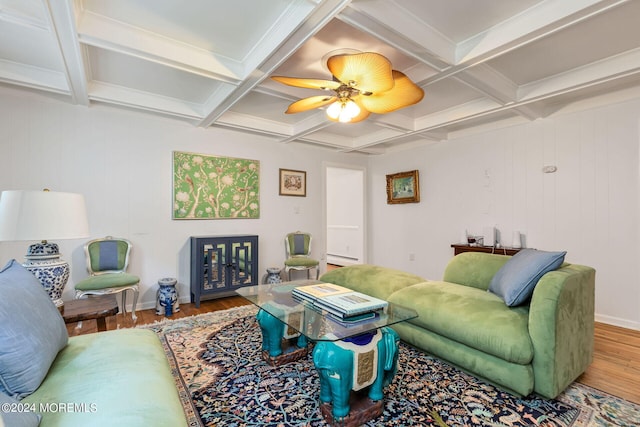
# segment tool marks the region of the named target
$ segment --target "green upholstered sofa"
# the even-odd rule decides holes
[[[0,346],[0,425],[54,427],[85,426],[159,426],[174,427],[187,425],[185,414],[162,344],[154,332],[146,329],[123,329],[69,337],[62,317],[38,280],[15,260],[11,260],[0,272]]]
[[[60,351],[39,388],[20,402],[32,405],[42,416],[40,427],[54,426],[58,427],[75,426],[186,426],[187,422],[162,345],[154,332],[142,329],[121,329],[70,337],[67,345]]]
[[[418,318],[398,324],[393,327],[404,341],[453,364],[510,392],[526,396],[533,392],[548,398],[556,397],[589,366],[593,356],[595,270],[589,267],[566,263],[542,276],[535,287],[530,301],[517,307],[508,307],[501,297],[487,291],[493,277],[511,257],[503,255],[467,252],[453,257],[446,268],[442,281],[429,280],[401,271],[370,265],[355,265],[330,271],[321,277],[323,281],[337,284],[414,309],[420,314]]]

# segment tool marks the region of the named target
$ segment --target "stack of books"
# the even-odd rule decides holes
[[[318,309],[326,312],[328,316],[342,324],[351,324],[367,320],[371,320],[376,318],[387,308],[388,304],[386,301],[363,294],[338,285],[327,283],[321,283],[312,285],[297,287],[292,290],[292,296],[297,300],[303,302],[308,302]]]

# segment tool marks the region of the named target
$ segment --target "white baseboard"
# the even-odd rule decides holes
[[[611,316],[601,315],[595,314],[595,321],[597,322],[634,330],[640,330],[640,322],[631,321],[627,319],[623,319]]]
[[[360,264],[362,263],[357,259],[347,257],[343,257],[334,255],[327,255],[327,259],[326,260],[327,264],[331,264],[335,265],[344,266]]]

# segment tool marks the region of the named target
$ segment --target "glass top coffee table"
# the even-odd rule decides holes
[[[262,332],[262,358],[271,365],[277,366],[305,357],[309,351],[308,341],[313,341],[313,361],[320,378],[320,409],[325,420],[331,425],[355,427],[381,415],[383,411],[383,388],[390,383],[396,372],[399,347],[399,335],[388,326],[418,317],[414,310],[389,303],[384,312],[380,312],[373,318],[346,325],[331,318],[326,311],[316,308],[312,303],[295,300],[291,291],[297,287],[324,283],[311,280],[300,280],[273,285],[261,285],[239,288],[236,292],[260,308],[256,317]]]
[[[291,290],[296,287],[324,283],[316,280],[299,280],[272,285],[260,285],[240,288],[235,291],[249,301],[288,326],[292,335],[296,332],[301,334],[311,341],[334,341],[343,340],[417,317],[417,313],[414,310],[390,303],[384,313],[380,313],[376,318],[344,325],[327,316],[326,312],[308,303],[301,302],[292,296]]]

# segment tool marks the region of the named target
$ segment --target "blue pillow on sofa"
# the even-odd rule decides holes
[[[531,249],[523,249],[508,260],[492,279],[489,287],[489,291],[503,298],[507,306],[517,306],[526,302],[530,298],[539,279],[546,273],[556,269],[561,266],[567,251],[557,252],[550,252]]]
[[[68,335],[63,318],[36,277],[15,260],[11,260],[0,272],[0,391],[16,399],[21,399],[29,395],[40,386],[57,354],[68,343]]]
[[[19,408],[20,402],[10,397],[3,393],[0,393],[0,426],[15,427],[37,427],[42,417],[37,413],[24,410],[19,411],[14,409]],[[31,410],[31,405],[22,405],[26,406]]]

